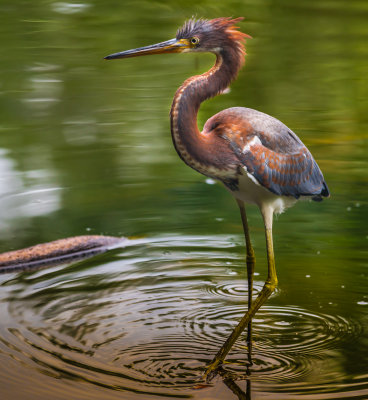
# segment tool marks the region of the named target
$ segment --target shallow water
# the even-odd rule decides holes
[[[0,6],[3,60],[0,69],[0,250],[5,251],[68,236],[88,233],[130,237],[127,246],[79,263],[31,272],[0,275],[0,397],[6,399],[60,399],[155,399],[159,398],[230,399],[368,399],[367,182],[367,67],[368,9],[365,2],[298,1],[233,2],[225,7],[198,1],[195,8],[186,3],[152,2],[105,2],[73,3],[40,1],[4,1]],[[212,17],[223,15],[247,16],[241,28],[255,38],[247,43],[247,63],[229,94],[203,104],[199,117],[201,123],[221,109],[237,105],[250,106],[275,116],[291,127],[311,150],[323,171],[333,197],[321,203],[301,202],[276,219],[274,231],[279,287],[253,321],[253,366],[248,368],[244,334],[226,360],[225,373],[206,386],[199,379],[205,367],[246,310],[247,291],[243,240],[237,207],[225,189],[186,167],[175,154],[169,133],[168,112],[176,87],[188,76],[204,71],[213,61],[212,56],[175,55],[107,62],[101,58],[109,53],[172,38],[179,24],[192,15]],[[258,211],[250,206],[248,212],[257,259],[254,295],[260,291],[266,276],[264,235]]]

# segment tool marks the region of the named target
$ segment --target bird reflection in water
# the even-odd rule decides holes
[[[226,385],[239,400],[251,400],[251,383],[249,365],[247,368],[247,373],[248,377],[246,379],[246,386],[245,391],[235,382],[235,378],[231,376],[231,374],[223,370],[224,369],[220,366],[217,371],[218,373],[223,379],[224,384]]]
[[[239,400],[251,400],[251,366],[253,365],[252,358],[252,348],[248,340],[251,336],[251,332],[252,328],[248,329],[247,342],[247,353],[248,363],[246,364],[244,374],[234,373],[227,370],[221,365],[217,368],[217,373],[227,387]],[[210,385],[202,383],[195,386],[194,389],[200,389],[205,388]],[[245,381],[245,389],[242,389],[237,382]]]

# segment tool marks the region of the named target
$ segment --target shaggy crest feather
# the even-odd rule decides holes
[[[176,38],[178,39],[190,38],[194,36],[206,36],[206,38],[213,38],[215,43],[223,43],[223,47],[233,46],[243,57],[245,54],[244,42],[246,38],[250,38],[252,37],[240,31],[238,26],[236,26],[237,23],[243,20],[243,17],[233,19],[229,17],[223,17],[210,20],[204,19],[198,19],[192,18],[185,22],[185,24],[177,30]]]

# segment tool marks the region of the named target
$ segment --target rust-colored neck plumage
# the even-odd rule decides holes
[[[227,48],[219,50],[216,54],[216,63],[211,69],[202,75],[194,76],[186,80],[183,84],[177,91],[174,97],[171,110],[171,129],[174,145],[180,157],[190,166],[203,174],[219,179],[222,172],[226,175],[224,167],[232,164],[231,159],[224,163],[224,158],[226,154],[220,150],[224,145],[223,141],[211,132],[208,133],[200,132],[197,125],[197,114],[201,103],[207,99],[215,96],[225,90],[236,77],[243,63],[244,55],[242,48],[236,44]]]

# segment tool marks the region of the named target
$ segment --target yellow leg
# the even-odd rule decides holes
[[[244,330],[251,320],[257,311],[265,302],[273,292],[277,285],[277,279],[274,256],[272,234],[272,220],[273,210],[266,209],[262,210],[265,225],[266,242],[268,261],[268,277],[261,291],[258,296],[252,304],[247,312],[243,317],[225,342],[212,361],[207,368],[203,378],[209,381],[216,375],[218,368],[222,363],[239,336]]]
[[[244,202],[237,200],[240,211],[244,233],[246,245],[246,261],[247,269],[248,291],[248,312],[252,304],[253,286],[253,281],[255,265],[255,253],[251,244],[248,223],[245,209]],[[249,364],[252,365],[252,323],[253,322],[249,321],[247,331],[248,360]]]

